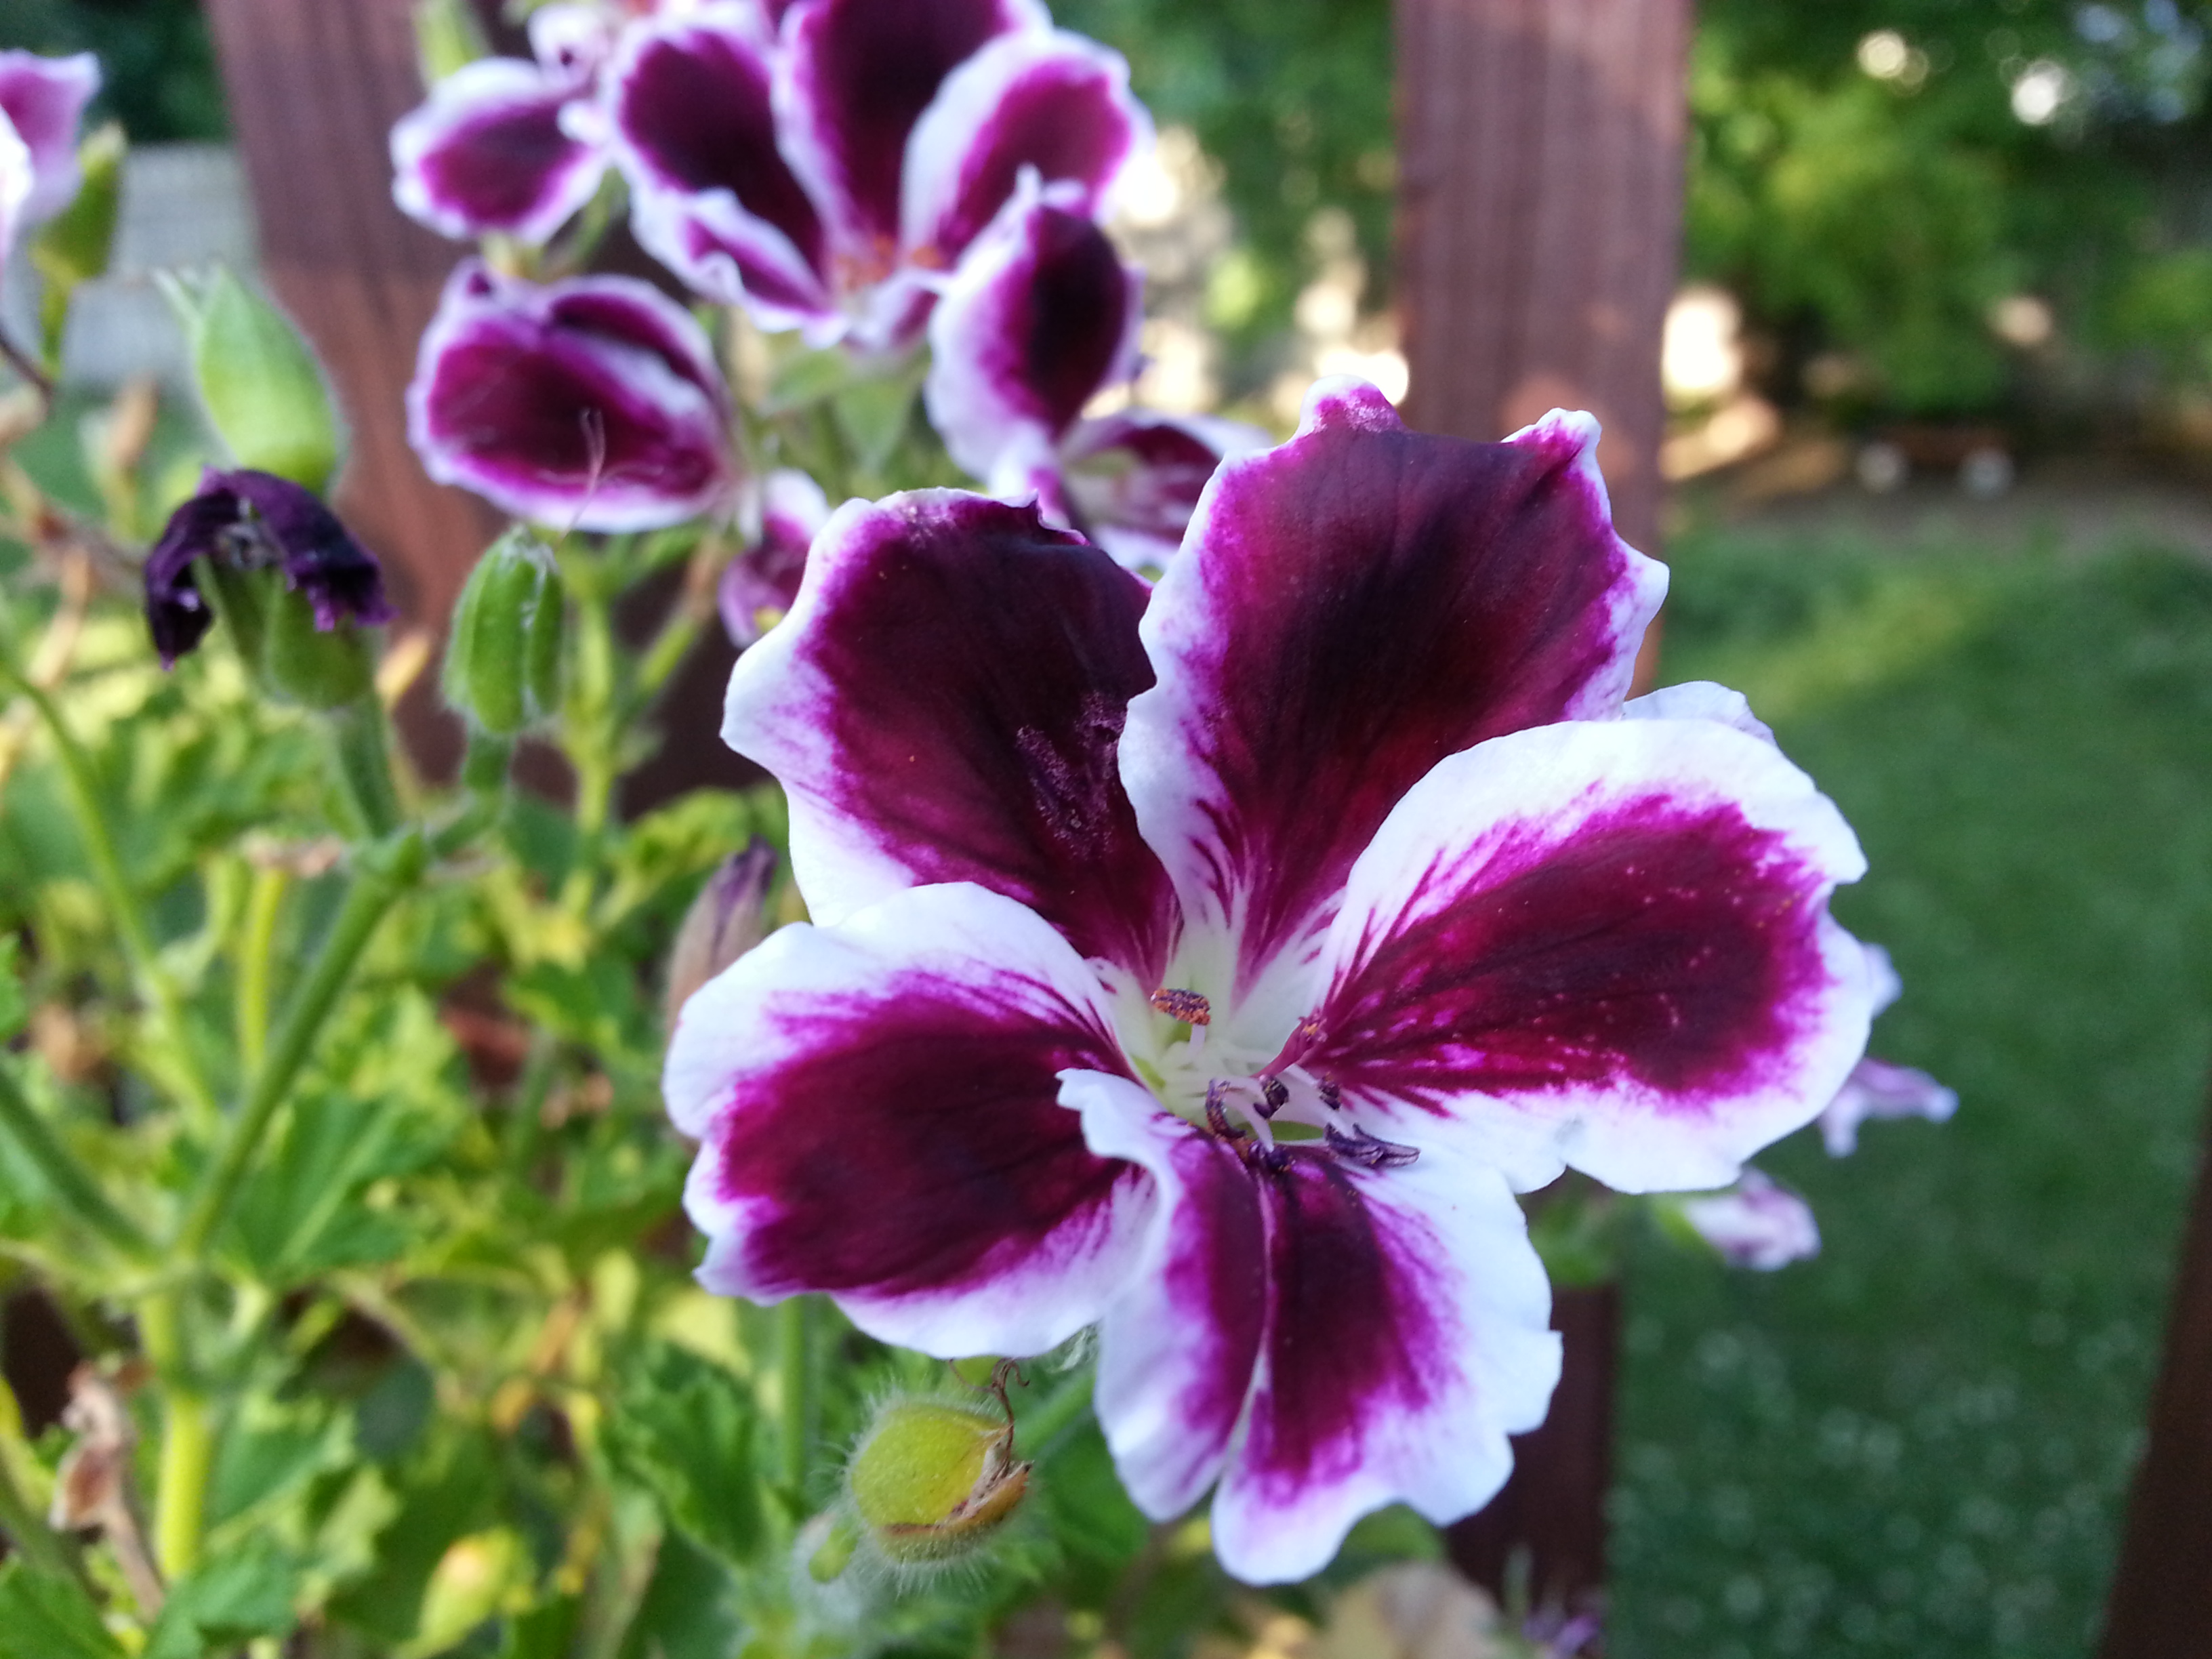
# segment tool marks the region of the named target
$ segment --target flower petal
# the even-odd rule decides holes
[[[633,188],[633,226],[641,243],[696,291],[726,303],[745,303],[765,328],[791,327],[829,314],[824,234],[817,211],[779,149],[771,97],[773,47],[750,8],[720,3],[630,31],[606,82],[606,121],[614,136],[617,161]]]
[[[793,871],[815,917],[830,922],[905,885],[974,880],[1028,904],[1061,929],[1081,953],[1107,957],[1155,988],[1174,930],[1172,899],[1158,861],[1140,839],[1113,763],[1126,703],[1151,678],[1136,636],[1146,589],[1097,550],[1042,526],[1034,511],[947,490],[845,505],[816,540],[796,604],[786,621],[740,659],[730,684],[723,735],[732,748],[772,771],[790,794]]]
[[[909,135],[950,73],[993,37],[1017,28],[1041,28],[1048,21],[1038,0],[809,0],[786,17],[776,92],[778,122],[787,153],[848,252],[889,263],[900,235],[901,182]]]
[[[1136,366],[1142,315],[1142,272],[1121,261],[1097,225],[1030,190],[1024,192],[965,258],[929,320],[932,361],[924,393],[928,414],[955,462],[979,479],[991,479],[1010,451],[1048,449],[1075,423],[1084,406],[1103,386],[1129,379]]]
[[[1061,185],[1070,197],[1064,204],[1086,218],[1095,212],[1128,158],[1152,142],[1149,116],[1129,93],[1127,65],[1119,54],[1085,37],[1064,32],[1030,30],[1000,35],[951,73],[915,128],[906,149],[900,232],[907,258],[925,266],[950,270],[1014,196],[1019,178],[1031,169],[1048,185]]]
[[[726,393],[706,336],[689,314],[646,283],[601,276],[538,287],[468,261],[455,271],[423,340],[408,400],[410,441],[432,477],[472,489],[516,515],[614,532],[672,525],[723,503],[733,485]]]
[[[1870,999],[1863,951],[1826,914],[1829,892],[1865,869],[1856,840],[1832,804],[1772,747],[1711,721],[1572,722],[1504,737],[1445,761],[1406,797],[1356,865],[1322,955],[1331,977],[1307,1072],[1337,1082],[1346,1112],[1375,1133],[1401,1140],[1442,1133],[1529,1188],[1571,1164],[1625,1192],[1715,1188],[1734,1181],[1742,1158],[1819,1113],[1864,1049]]]
[[[1485,445],[1410,433],[1373,387],[1340,380],[1314,388],[1297,437],[1278,448],[1221,467],[1147,610],[1143,634],[1161,683],[1132,704],[1121,765],[1146,836],[1166,861],[1193,924],[1239,932],[1243,973],[1249,975],[1326,923],[1351,865],[1399,799],[1442,758],[1507,731],[1618,712],[1640,638],[1663,592],[1665,572],[1615,536],[1595,462],[1595,422],[1558,414],[1502,444]]]
[[[1833,1100],[1820,1113],[1818,1120],[1825,1146],[1832,1157],[1848,1156],[1856,1151],[1859,1126],[1867,1120],[1919,1116],[1935,1123],[1947,1121],[1955,1114],[1959,1103],[1957,1093],[1926,1073],[1869,1055],[1854,1066]]]
[[[1752,713],[1747,699],[1741,693],[1711,682],[1689,682],[1660,689],[1627,702],[1620,711],[1624,718],[1640,720],[1710,720],[1767,743],[1774,743],[1773,731]]]
[[[548,240],[595,193],[606,166],[603,151],[563,130],[562,113],[580,89],[574,76],[513,58],[486,58],[466,65],[435,85],[428,100],[395,124],[390,137],[396,203],[410,216],[447,236],[465,240],[497,232],[537,244]]]
[[[687,1187],[687,1208],[713,1243],[699,1276],[711,1290],[770,1301],[805,1290],[830,1291],[860,1327],[883,1340],[940,1355],[1041,1352],[1096,1319],[1131,1267],[1152,1201],[1142,1173],[1088,1151],[1078,1115],[1056,1103],[1059,1071],[1121,1067],[1097,980],[1049,926],[1017,903],[970,885],[903,891],[833,929],[787,927],[696,994],[682,1012],[667,1061],[664,1091],[676,1125],[704,1143]]]
[[[1374,1170],[1312,1144],[1286,1148],[1272,1170],[1247,1166],[1226,1144],[1146,1107],[1141,1090],[1115,1079],[1070,1077],[1063,1098],[1080,1105],[1092,1149],[1143,1164],[1161,1191],[1145,1266],[1102,1320],[1097,1409],[1119,1471],[1138,1505],[1158,1519],[1176,1516],[1222,1471],[1212,1512],[1215,1551],[1228,1571],[1251,1583],[1302,1579],[1325,1566],[1359,1516],[1400,1500],[1440,1523],[1473,1511],[1501,1486],[1512,1462],[1507,1436],[1540,1423],[1559,1370],[1559,1339],[1548,1330],[1549,1287],[1516,1200],[1496,1172],[1443,1150],[1425,1149],[1412,1163]]]
[[[0,112],[28,152],[30,184],[20,211],[21,222],[38,222],[59,212],[76,197],[81,178],[76,155],[78,132],[85,108],[101,85],[99,62],[90,52],[54,59],[21,50],[0,51]]]
[[[1178,550],[1206,487],[1223,462],[1267,448],[1269,435],[1256,427],[1218,417],[1181,416],[1132,409],[1079,424],[1061,449],[1062,483],[1079,528],[1127,568],[1161,570]]]
[[[260,531],[275,544],[279,566],[289,586],[308,598],[319,630],[329,631],[343,622],[375,626],[394,621],[398,613],[385,598],[380,565],[318,495],[290,480],[256,470],[240,469],[226,472],[207,471],[200,492],[228,497],[237,520],[250,507]]]
[[[33,190],[33,176],[30,151],[3,116],[0,114],[0,274],[3,276],[18,228],[25,220],[25,209]]]
[[[790,469],[778,469],[762,482],[761,536],[729,563],[718,586],[719,610],[731,641],[741,650],[748,648],[787,613],[795,601],[811,544],[830,517],[823,489],[809,475]]]
[[[1819,1254],[1820,1239],[1811,1206],[1799,1195],[1774,1182],[1758,1170],[1747,1166],[1734,1188],[1681,1200],[1682,1219],[1731,1267],[1771,1272]]]

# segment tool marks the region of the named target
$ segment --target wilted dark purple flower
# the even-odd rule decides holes
[[[196,647],[212,624],[215,614],[195,575],[194,564],[203,559],[233,571],[276,570],[289,587],[308,599],[318,628],[327,632],[344,623],[369,625],[390,622],[396,614],[386,599],[380,565],[320,500],[303,487],[269,473],[249,470],[210,471],[204,474],[199,491],[175,511],[145,563],[146,611],[152,639],[166,667]]]
[[[1103,230],[1073,206],[1068,191],[1025,187],[971,251],[930,319],[933,361],[925,393],[929,415],[956,461],[1007,500],[1034,495],[1049,522],[1079,531],[1129,568],[1163,567],[1179,546],[1204,488],[1223,460],[1265,447],[1267,434],[1238,422],[1133,409],[1100,418],[1082,419],[1082,410],[1098,392],[1128,381],[1139,368],[1137,333],[1141,319],[1141,273],[1121,261]]]
[[[729,441],[727,392],[704,331],[684,309],[642,281],[604,275],[539,286],[468,261],[454,273],[421,347],[416,374],[407,394],[410,441],[433,478],[473,490],[519,517],[613,532],[665,527],[727,502],[738,478]]]

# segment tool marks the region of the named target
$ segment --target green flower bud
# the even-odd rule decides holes
[[[870,1543],[893,1567],[922,1567],[953,1561],[975,1553],[1012,1515],[1027,1492],[1031,1465],[1013,1461],[1012,1419],[979,1404],[910,1398],[886,1403],[848,1468],[848,1486],[852,1505]]]
[[[496,737],[512,737],[552,715],[558,708],[564,600],[557,565],[548,548],[518,528],[500,538],[478,561],[454,608],[445,659],[442,686],[448,702],[480,730]]]
[[[220,269],[195,284],[171,277],[164,289],[184,327],[199,390],[210,418],[240,466],[270,473],[319,491],[325,485],[336,467],[338,443],[336,419],[315,360],[289,320],[272,305],[248,291],[228,271]]]
[[[215,568],[211,571],[214,601],[249,672],[262,690],[276,698],[320,711],[342,708],[371,694],[375,668],[366,636],[350,623],[322,629],[310,594],[289,586],[277,570]]]

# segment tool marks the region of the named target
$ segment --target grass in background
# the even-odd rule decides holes
[[[1897,554],[1708,531],[1678,547],[1665,678],[1719,678],[1742,689],[1858,829],[1874,871],[1836,906],[1846,925],[1893,949],[1908,990],[1875,1030],[1876,1052],[1933,1070],[1963,1096],[1953,1124],[1870,1124],[1856,1158],[1831,1162],[1808,1131],[1760,1160],[1817,1206],[1825,1254],[1775,1275],[1725,1272],[1653,1244],[1631,1262],[1616,1516],[1613,1651],[1623,1659],[1759,1659],[1790,1654],[2077,1659],[2093,1649],[2162,1334],[2174,1249],[2202,1133],[2212,1024],[2212,568],[2149,554],[2086,562]]]

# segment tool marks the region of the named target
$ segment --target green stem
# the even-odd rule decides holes
[[[635,677],[636,690],[641,700],[647,700],[659,691],[688,655],[701,633],[703,618],[685,599],[679,599],[677,611],[666,622],[640,662]]]
[[[191,1372],[184,1333],[182,1291],[170,1288],[150,1297],[141,1310],[140,1330],[145,1353],[162,1382],[164,1419],[155,1493],[154,1551],[162,1575],[173,1583],[198,1562],[204,1528],[206,1496],[213,1462],[214,1438],[208,1404]]]
[[[588,841],[601,835],[611,816],[617,773],[612,720],[617,657],[610,600],[597,582],[571,587],[577,596],[580,625],[575,669],[576,693],[568,732],[569,757],[578,777],[576,817],[579,830]]]
[[[0,1121],[40,1172],[66,1211],[125,1255],[144,1261],[153,1254],[153,1246],[143,1231],[112,1204],[83,1166],[74,1158],[24,1094],[11,1071],[0,1065]]]
[[[392,835],[401,824],[403,814],[392,780],[386,731],[386,719],[380,702],[374,696],[365,696],[326,714],[323,720],[336,774],[361,833],[372,840]]]
[[[297,999],[288,1010],[265,1064],[257,1072],[246,1103],[232,1124],[220,1155],[205,1178],[176,1238],[176,1254],[187,1261],[198,1261],[226,1216],[258,1146],[313,1048],[313,1042],[380,922],[403,890],[420,872],[424,849],[419,836],[410,835],[385,850],[391,855],[358,873]]]
[[[239,968],[237,1032],[241,1066],[248,1076],[258,1072],[265,1058],[270,1017],[275,934],[289,878],[281,868],[261,868],[255,872],[248,897]]]
[[[50,696],[9,664],[0,663],[0,675],[29,700],[52,740],[82,844],[121,941],[142,997],[151,1005],[171,1048],[174,1082],[200,1128],[210,1127],[219,1118],[219,1109],[191,1046],[181,994],[159,960],[141,904],[125,877],[101,808],[89,761],[67,727]]]
[[[555,1076],[557,1044],[547,1033],[535,1032],[514,1103],[504,1158],[510,1176],[520,1185],[528,1186],[538,1149],[543,1143],[544,1110]]]
[[[1095,1371],[1087,1366],[1031,1409],[1018,1416],[1017,1427],[1024,1455],[1033,1460],[1048,1454],[1060,1437],[1078,1423],[1091,1407],[1095,1385]]]
[[[780,1389],[782,1423],[781,1445],[783,1483],[803,1502],[812,1449],[818,1429],[816,1364],[820,1304],[811,1294],[787,1297],[777,1309]]]
[[[7,1446],[0,1443],[0,1529],[33,1565],[51,1574],[74,1578],[90,1594],[94,1589],[74,1541],[48,1527],[15,1481]]]

